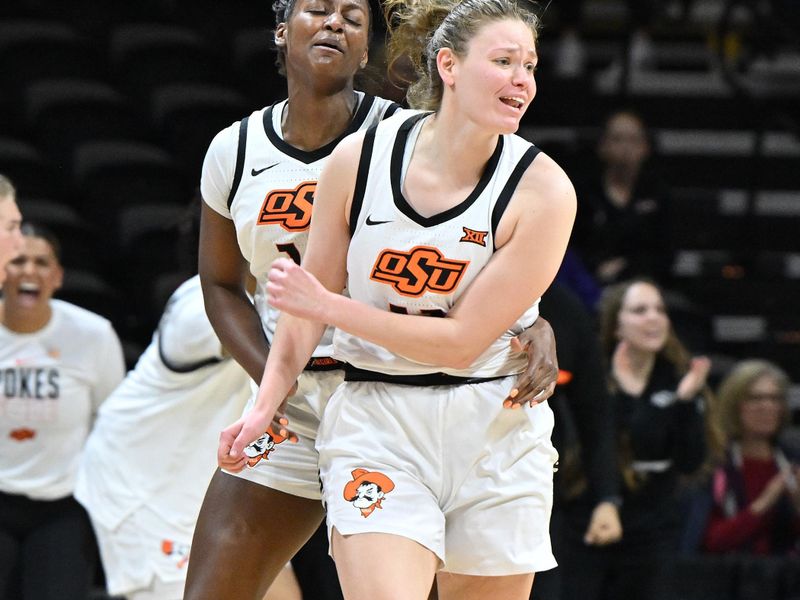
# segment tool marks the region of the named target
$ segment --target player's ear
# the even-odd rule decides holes
[[[457,66],[457,57],[451,48],[443,48],[438,51],[436,61],[439,74],[445,87],[452,87],[455,82],[455,78],[454,74]]]
[[[274,42],[277,48],[286,48],[286,23],[279,23],[275,29],[274,38]]]

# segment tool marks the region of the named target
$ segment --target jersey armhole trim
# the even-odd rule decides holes
[[[518,185],[529,166],[541,151],[535,146],[531,145],[520,159],[508,179],[495,204],[492,214],[491,222],[493,250],[496,250],[496,231],[500,221],[514,194]]]
[[[249,117],[246,117],[241,120],[240,125],[238,139],[237,156],[234,177],[229,195],[227,201],[227,206],[230,211],[234,198],[242,179],[244,168],[246,148],[247,132]]]
[[[396,103],[392,103],[386,109],[382,118],[384,120],[389,118],[398,112],[397,111],[403,109],[400,105]]]
[[[166,368],[171,371],[178,374],[184,374],[193,372],[208,366],[221,363],[224,359],[216,357],[212,357],[182,366],[176,365],[167,358],[163,348],[161,332],[159,330],[158,335],[158,346],[159,358]]]
[[[363,204],[375,139],[377,124],[370,127],[367,131],[364,138],[358,167],[357,176],[350,212],[349,230],[351,238],[354,235]]]

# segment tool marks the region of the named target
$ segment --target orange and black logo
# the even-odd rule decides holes
[[[304,231],[309,228],[317,182],[304,182],[292,190],[273,190],[266,196],[257,221],[257,225],[263,225],[278,224],[286,230],[291,232]]]
[[[478,231],[463,227],[464,235],[459,241],[464,242],[474,243],[481,246],[486,247],[486,236],[488,235],[488,231]]]
[[[470,261],[448,260],[436,247],[418,246],[406,252],[394,250],[385,250],[381,252],[373,268],[370,279],[389,284],[402,296],[418,297],[427,292],[445,294],[453,292],[459,284]]]

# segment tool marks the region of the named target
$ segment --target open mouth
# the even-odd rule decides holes
[[[500,100],[502,102],[506,105],[511,107],[517,110],[521,110],[525,105],[525,101],[523,98],[514,96],[509,96],[505,97],[501,97]]]
[[[324,40],[314,44],[314,47],[323,48],[338,52],[343,54],[343,50],[340,45],[336,42],[332,40]]]
[[[18,294],[21,298],[38,299],[41,293],[41,291],[38,285],[31,283],[24,282],[19,285],[19,290]]]

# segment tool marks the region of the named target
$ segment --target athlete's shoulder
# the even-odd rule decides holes
[[[402,106],[395,101],[377,96],[373,96],[373,107],[380,116],[381,119],[385,119],[390,117],[402,110]]]
[[[62,300],[52,299],[51,306],[54,314],[58,316],[63,324],[68,327],[87,336],[101,334],[114,331],[110,320],[100,315],[89,310],[71,303]]]
[[[549,197],[561,197],[568,201],[575,199],[575,190],[567,174],[554,159],[524,138],[518,135],[509,135],[509,140],[516,149],[517,153],[529,153],[533,158],[522,177],[518,189],[523,192],[528,191],[535,191],[544,194]]]
[[[415,116],[429,113],[431,111],[426,111],[414,109],[402,108],[393,113],[393,114],[383,121],[383,124],[387,126],[396,126]]]
[[[212,149],[222,146],[224,151],[229,151],[237,146],[241,129],[246,118],[248,122],[260,122],[263,118],[264,113],[269,109],[269,106],[253,111],[253,112],[232,123],[218,132],[212,140],[209,148]]]

